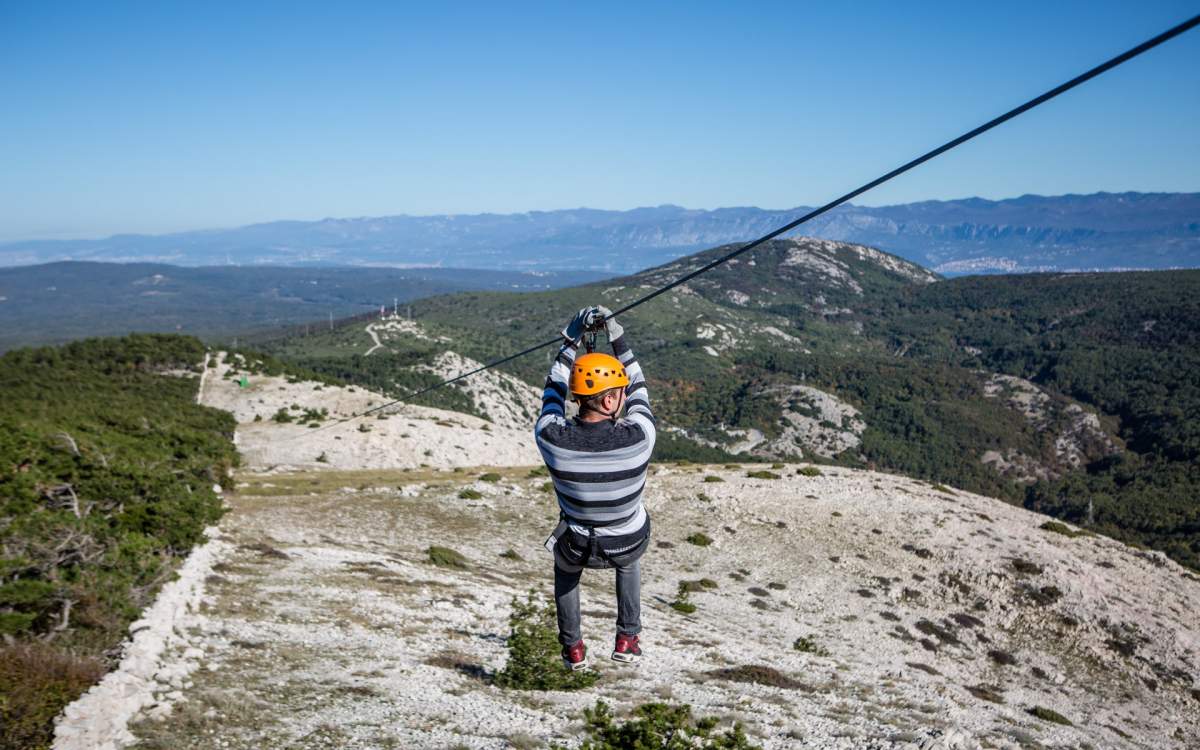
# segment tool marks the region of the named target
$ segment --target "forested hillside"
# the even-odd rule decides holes
[[[1200,487],[1195,430],[1200,423],[1197,340],[1200,335],[1200,272],[1179,272],[981,277],[944,280],[895,256],[859,246],[812,240],[773,242],[621,317],[644,367],[669,441],[665,455],[713,459],[716,452],[763,458],[801,458],[889,470],[986,493],[1051,513],[1124,540],[1159,548],[1193,567],[1200,566]],[[412,306],[417,334],[395,336],[368,357],[373,342],[361,328],[271,344],[278,355],[321,371],[400,395],[410,386],[436,380],[414,366],[447,349],[484,361],[505,355],[551,335],[576,308],[599,302],[617,308],[729,248],[718,248],[631,276],[582,287],[532,294],[465,293],[428,299]],[[505,366],[531,384],[540,384],[550,359],[549,349]],[[436,403],[449,407],[451,394],[441,392]]]
[[[221,502],[213,486],[229,484],[228,471],[238,460],[232,441],[235,424],[230,414],[195,404],[196,378],[205,350],[199,341],[184,336],[144,336],[80,341],[60,348],[21,349],[0,356],[0,516],[0,631],[5,641],[0,647],[0,749],[23,750],[48,746],[53,716],[110,668],[127,627],[173,572],[177,561],[202,538],[202,530],[221,516]]]

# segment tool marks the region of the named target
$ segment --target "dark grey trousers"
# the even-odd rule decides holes
[[[555,556],[555,594],[559,640],[565,646],[573,645],[581,639],[581,625],[579,584],[584,566],[568,564],[556,551]],[[618,634],[635,635],[641,632],[640,584],[640,555],[626,565],[611,565],[616,572],[617,618],[616,623]]]

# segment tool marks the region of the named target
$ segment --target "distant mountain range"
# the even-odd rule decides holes
[[[753,239],[809,210],[806,206],[774,211],[752,207],[698,210],[666,205],[622,211],[580,209],[506,214],[379,217],[270,222],[237,228],[158,235],[120,235],[98,240],[40,240],[0,244],[0,266],[14,266],[65,260],[164,262],[183,265],[444,266],[522,270],[584,269],[619,274],[649,267],[704,248]],[[1200,266],[1200,193],[1128,193],[1046,197],[1030,195],[999,201],[976,199],[932,201],[882,207],[842,206],[792,233],[875,246],[944,274],[1179,268]]]

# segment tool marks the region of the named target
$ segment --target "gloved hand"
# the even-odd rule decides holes
[[[606,307],[598,305],[595,309],[598,316],[603,318],[607,336],[609,343],[619,338],[623,335],[623,328],[615,319],[612,312]]]
[[[571,341],[576,343],[580,341],[586,331],[590,321],[594,318],[597,308],[593,306],[580,309],[571,321],[561,332],[562,336]]]

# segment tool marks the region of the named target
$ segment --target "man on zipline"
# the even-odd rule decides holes
[[[587,653],[581,634],[579,583],[583,568],[616,568],[617,638],[611,659],[632,664],[640,658],[640,558],[649,544],[650,522],[641,498],[656,434],[643,374],[623,336],[623,330],[604,306],[581,309],[562,332],[565,340],[552,365],[545,386],[542,411],[535,427],[536,442],[552,478],[560,509],[560,522],[546,545],[554,552],[557,620],[564,665],[573,670],[587,668]],[[614,355],[587,353],[575,358],[579,340],[603,324]],[[578,415],[570,420],[564,414],[568,394],[580,405]]]

